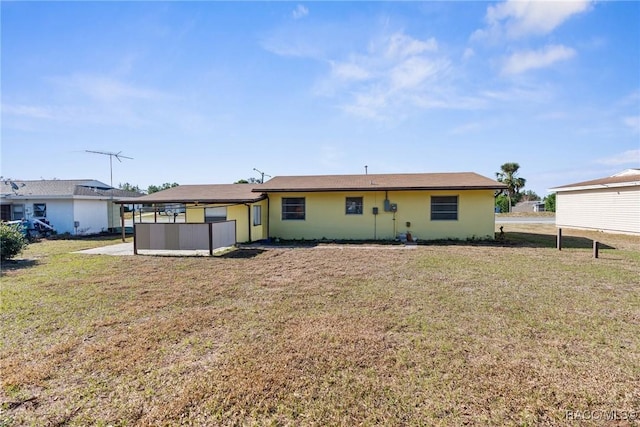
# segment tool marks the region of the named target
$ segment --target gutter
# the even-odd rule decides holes
[[[274,193],[285,193],[308,192],[365,192],[388,191],[440,191],[463,190],[502,190],[508,188],[505,186],[485,186],[481,187],[467,186],[441,186],[437,187],[379,187],[375,188],[367,187],[337,188],[290,188],[284,189],[280,188],[268,189],[261,189],[267,192]]]

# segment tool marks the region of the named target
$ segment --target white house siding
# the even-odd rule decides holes
[[[46,204],[46,219],[58,233],[64,233],[66,230],[70,232],[74,229],[68,230],[69,223],[73,226],[73,206],[69,200],[43,199],[24,199],[26,200],[13,201],[14,204],[24,204],[25,212],[29,212],[25,216],[29,218],[34,218],[34,204],[38,204],[42,203]]]
[[[95,234],[107,230],[108,226],[108,219],[107,200],[90,200],[74,199],[73,204],[73,217],[69,222],[71,228],[69,232],[75,235],[74,221],[79,221],[78,234]]]
[[[640,186],[571,191],[558,191],[556,198],[556,225],[560,227],[593,229],[614,232],[640,234]]]

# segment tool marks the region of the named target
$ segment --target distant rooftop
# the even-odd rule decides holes
[[[627,169],[609,177],[602,178],[591,180],[555,187],[550,190],[554,191],[567,191],[575,189],[583,189],[609,187],[618,187],[640,185],[640,169],[634,169]]]
[[[70,198],[74,196],[97,197],[136,197],[140,195],[139,193],[122,190],[113,188],[102,182],[91,179],[67,180],[14,180],[4,179],[0,181],[0,193],[3,198],[28,198],[41,197]]]

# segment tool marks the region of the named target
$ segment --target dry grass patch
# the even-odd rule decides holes
[[[601,259],[593,260],[589,248],[570,248],[559,253],[542,241],[501,247],[461,245],[426,246],[408,250],[386,247],[369,248],[344,246],[269,250],[239,257],[189,258],[119,257],[70,254],[76,243],[61,241],[32,246],[24,256],[38,259],[37,265],[4,271],[1,279],[3,339],[0,355],[2,410],[0,425],[31,425],[398,425],[564,425],[566,411],[618,410],[639,411],[640,343],[640,262],[636,240],[625,240],[625,249],[604,249]]]

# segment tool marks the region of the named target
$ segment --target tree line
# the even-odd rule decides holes
[[[171,183],[164,183],[160,185],[149,185],[146,189],[142,189],[138,186],[126,182],[118,184],[118,188],[127,191],[136,192],[146,194],[150,194],[171,188],[179,186],[179,184],[175,182]]]

